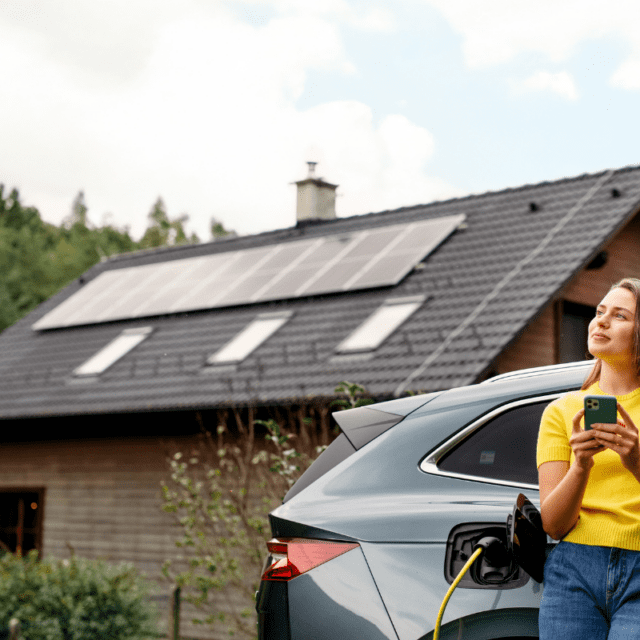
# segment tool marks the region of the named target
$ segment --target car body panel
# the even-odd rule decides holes
[[[362,543],[362,549],[400,640],[413,640],[433,629],[440,606],[449,586],[444,577],[443,564],[445,544],[382,544]],[[493,590],[457,589],[445,610],[444,623],[469,615],[504,608],[538,609],[542,590],[541,585],[530,578],[524,587],[511,590]]]
[[[309,640],[326,640],[330,638],[365,638],[369,640],[391,640],[397,637],[361,550],[356,548],[290,581],[288,594],[291,637]]]
[[[495,520],[498,506],[500,518],[505,520],[519,492],[517,488],[428,474],[420,470],[421,459],[442,441],[441,437],[432,433],[441,420],[441,414],[416,416],[412,415],[342,462],[296,496],[273,512],[278,518],[295,521],[353,539],[366,541],[423,542],[427,540],[434,542],[445,542],[450,529],[462,517],[471,521]],[[448,417],[457,424],[466,423],[470,414],[463,408],[450,411]],[[429,531],[424,529],[429,522]]]
[[[501,608],[459,618],[441,627],[440,640],[495,640],[502,638],[509,640],[518,640],[522,638],[538,638],[538,610],[527,608]],[[434,632],[430,632],[417,640],[432,640]]]

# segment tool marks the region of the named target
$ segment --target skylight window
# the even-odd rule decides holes
[[[280,328],[291,316],[292,312],[273,312],[260,314],[225,346],[207,359],[209,365],[227,364],[241,362]]]
[[[121,332],[120,335],[113,340],[83,364],[74,370],[74,376],[95,376],[99,375],[133,349],[147,337],[153,331],[152,327],[143,327],[127,329]]]
[[[388,299],[351,334],[343,342],[339,344],[336,350],[341,353],[370,351],[375,349],[421,306],[424,300],[424,296]]]

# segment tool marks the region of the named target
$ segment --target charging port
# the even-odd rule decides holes
[[[456,526],[451,530],[447,543],[445,562],[445,578],[450,585],[483,538],[496,538],[495,542],[488,543],[483,554],[474,564],[469,573],[465,575],[459,584],[460,588],[491,589],[509,589],[521,587],[529,581],[529,576],[516,563],[512,555],[507,548],[507,529],[504,523],[467,523]]]

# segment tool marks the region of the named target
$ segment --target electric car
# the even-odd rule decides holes
[[[506,549],[499,561],[487,562],[481,557],[459,583],[445,610],[439,638],[484,640],[538,637],[537,616],[543,586],[522,569],[509,550],[508,520],[520,493],[539,506],[535,452],[540,416],[548,403],[563,393],[580,388],[592,363],[581,362],[508,373],[471,386],[399,399],[333,414],[342,432],[301,477],[269,517],[273,537],[268,546],[257,602],[259,640],[425,640],[432,636],[443,597],[482,537],[499,537]]]

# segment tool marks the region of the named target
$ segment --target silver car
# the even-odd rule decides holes
[[[269,514],[272,533],[257,601],[259,639],[264,640],[331,640],[351,638],[373,640],[420,640],[432,637],[437,615],[447,590],[481,537],[497,537],[508,547],[508,520],[520,492],[539,505],[535,450],[540,417],[545,406],[562,393],[579,388],[591,365],[586,362],[509,373],[476,385],[385,402],[334,414],[342,433],[289,491],[282,505]],[[537,621],[542,585],[521,568],[509,552],[500,563],[478,560],[473,570],[466,574],[448,603],[440,638],[483,640],[539,637]]]

